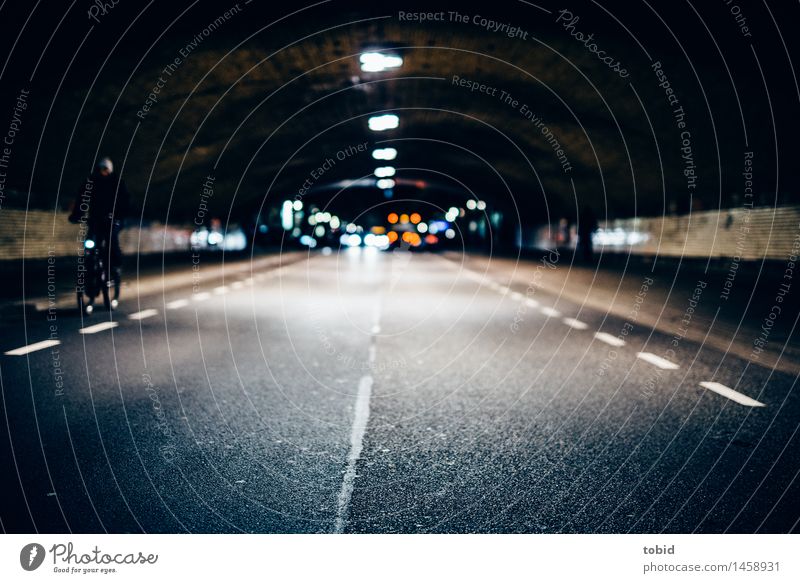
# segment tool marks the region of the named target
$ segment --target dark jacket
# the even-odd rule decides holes
[[[129,194],[124,181],[113,173],[107,176],[102,176],[99,172],[95,172],[86,180],[78,191],[69,219],[71,222],[78,223],[85,219],[90,228],[103,227],[113,221],[122,221],[127,217],[130,209]]]

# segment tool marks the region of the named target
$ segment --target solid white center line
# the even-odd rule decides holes
[[[94,325],[79,329],[79,334],[94,334],[106,330],[114,328],[118,326],[118,322],[112,321],[107,321]]]
[[[187,306],[189,303],[189,301],[185,299],[177,299],[179,300],[172,301],[166,304],[167,309],[178,309]]]
[[[594,336],[597,339],[603,342],[612,346],[619,347],[623,346],[626,344],[624,340],[607,333],[603,332],[596,332]]]
[[[158,311],[154,309],[147,309],[128,315],[129,319],[136,320],[141,320],[155,316],[158,314]]]
[[[46,340],[34,343],[18,348],[5,352],[6,355],[19,356],[54,346],[59,345],[61,341],[52,339],[54,340]]]
[[[566,325],[574,329],[579,330],[584,330],[588,328],[587,324],[579,320],[572,318],[564,318],[563,321]]]
[[[764,407],[765,404],[755,400],[737,391],[717,382],[700,382],[700,386],[726,397],[742,405],[753,407]]]
[[[660,357],[654,354],[647,352],[637,352],[636,354],[637,358],[641,359],[662,369],[670,370],[674,370],[679,368],[680,366],[666,359]]]
[[[562,316],[560,312],[552,308],[548,307],[541,307],[541,312],[545,315],[549,317],[557,317]]]
[[[208,292],[198,292],[200,293],[193,294],[192,299],[197,302],[202,301],[209,299],[210,295]]]
[[[228,292],[228,287],[223,285],[218,287],[214,288],[213,293],[217,295],[222,295]]]

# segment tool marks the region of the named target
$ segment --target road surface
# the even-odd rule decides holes
[[[797,532],[800,515],[800,408],[793,375],[766,368],[676,332],[659,331],[520,283],[490,269],[477,270],[447,256],[353,249],[253,271],[236,271],[223,279],[186,277],[185,284],[125,300],[113,315],[99,309],[90,319],[64,308],[50,321],[46,312],[4,317],[0,329],[0,380],[2,384],[2,529],[18,532]]]

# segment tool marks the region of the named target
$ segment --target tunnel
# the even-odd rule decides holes
[[[763,534],[797,534],[800,520],[797,419],[800,216],[796,4],[772,2],[450,1],[388,3],[335,0],[296,3],[128,0],[59,2],[0,2],[0,258],[1,528],[5,533],[382,534],[746,534],[763,551]]]

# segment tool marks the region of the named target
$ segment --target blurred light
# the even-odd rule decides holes
[[[331,248],[327,246],[322,248],[322,254],[326,256],[330,255],[332,254],[332,250]]]
[[[322,215],[322,222],[328,222],[330,221],[332,217],[331,213],[327,212],[324,212]]]
[[[428,225],[425,223],[419,223],[417,226],[417,230],[421,233],[426,233],[428,230]]]
[[[216,245],[220,243],[224,240],[224,236],[218,232],[214,231],[208,234],[208,245]],[[291,229],[291,224],[290,227]]]
[[[435,235],[429,234],[425,237],[425,242],[430,245],[438,243],[438,239]]]
[[[388,147],[374,150],[372,153],[373,158],[377,160],[394,160],[397,155],[397,150],[394,148]]]
[[[360,235],[356,234],[343,234],[340,238],[340,244],[351,247],[357,247],[361,245],[362,240]]]
[[[320,212],[316,212],[314,216],[317,223],[325,222],[324,213]]]
[[[268,230],[268,228],[266,224],[260,224],[258,228],[259,233],[266,233]]]
[[[393,212],[388,215],[387,220],[390,224],[395,224],[398,222],[399,218],[397,214]]]
[[[468,199],[466,203],[467,209],[471,210],[475,210],[477,206],[477,202],[473,199]]]
[[[383,167],[379,167],[374,170],[374,175],[379,178],[384,178],[394,176],[396,172],[396,168],[389,166],[385,166]]]
[[[373,234],[378,235],[382,235],[386,233],[386,231],[385,227],[381,226],[373,226],[370,230]]]
[[[294,224],[293,209],[292,202],[287,200],[283,203],[281,211],[281,223],[284,230],[291,230]]]
[[[398,239],[398,235],[396,231],[391,231],[387,233],[388,240],[389,238],[390,243],[394,243]]]
[[[300,236],[302,231],[301,230],[299,227],[295,227],[292,231],[292,236],[297,237],[299,237]]]
[[[244,250],[247,246],[247,239],[243,230],[239,228],[231,231],[227,231],[222,242],[222,248],[227,251],[239,251]]]
[[[399,220],[401,224],[407,224],[409,221],[409,217],[408,215],[404,213],[405,214],[401,214]]]
[[[392,189],[395,185],[395,181],[390,178],[381,178],[376,183],[377,187],[381,189]]]
[[[464,217],[466,214],[466,213],[465,209],[461,208],[459,208],[458,216],[460,217]]]
[[[445,216],[446,221],[450,222],[454,222],[458,217],[457,211],[456,213],[451,212],[455,209],[452,209],[446,213]]]
[[[421,220],[421,215],[418,213],[412,213],[410,216],[410,220],[412,224],[418,224]]]
[[[339,228],[341,224],[340,220],[337,216],[333,216],[330,221],[330,225],[331,229],[337,229]]]
[[[95,246],[95,241],[91,239],[86,239],[84,243],[84,247],[87,249],[93,249]]]
[[[352,233],[356,232],[357,226],[353,223],[351,223],[347,225],[346,230],[347,233]]]
[[[314,238],[307,235],[304,235],[300,237],[300,243],[309,247],[312,248],[316,247],[317,243],[315,239]]]
[[[394,114],[382,114],[384,115],[375,116],[368,118],[368,126],[371,131],[383,131],[397,128],[399,124],[399,117]]]
[[[303,205],[302,201],[298,199],[293,202],[293,207],[294,211],[299,211],[303,209]]]
[[[470,221],[469,226],[469,231],[474,233],[475,232],[478,230],[478,225],[476,221]]]
[[[600,228],[592,235],[592,239],[595,244],[602,246],[617,246],[636,245],[644,243],[649,240],[649,234],[635,231],[626,231],[621,228],[617,228],[612,230],[608,230]]]
[[[482,200],[479,200],[476,205],[478,210],[485,210],[486,208],[486,202]]]
[[[314,233],[316,237],[323,237],[325,234],[325,228],[321,225],[319,225],[315,228]]]
[[[388,69],[397,68],[403,65],[403,60],[399,55],[380,52],[367,52],[360,55],[361,70],[367,72],[380,72]]]
[[[316,215],[311,215],[308,217],[308,221],[309,225],[313,226],[317,224],[317,222]]]
[[[454,239],[456,235],[455,231],[451,228],[448,228],[445,233],[445,236],[449,239]]]

